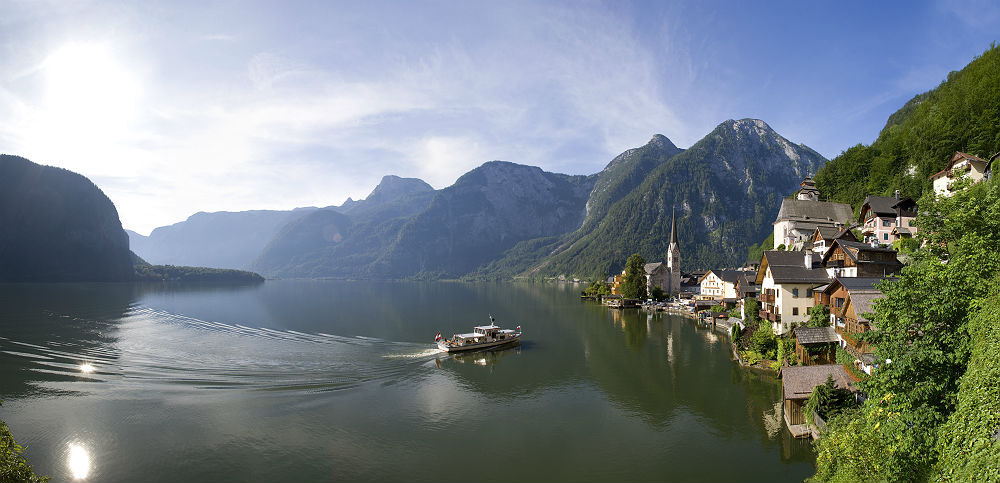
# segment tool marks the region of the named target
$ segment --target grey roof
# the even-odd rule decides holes
[[[814,269],[806,269],[803,265],[795,266],[782,266],[770,266],[771,273],[775,283],[807,283],[824,284],[828,282],[828,275],[825,269],[820,268]]]
[[[799,344],[834,343],[838,342],[839,340],[834,328],[829,326],[824,327],[799,327],[794,330],[794,334]]]
[[[861,209],[861,213],[864,213],[864,206],[867,205],[871,211],[880,216],[894,216],[896,213],[893,207],[900,200],[894,197],[872,196],[867,196]]]
[[[885,296],[880,292],[860,292],[858,293],[850,293],[850,300],[856,315],[862,320],[869,322],[871,322],[869,318],[864,316],[863,314],[872,313],[874,312],[873,303],[876,300],[883,298]]]
[[[765,251],[764,256],[767,260],[768,266],[772,267],[777,266],[789,266],[793,265],[798,266],[804,266],[804,259],[805,251],[783,251],[778,250],[774,251]]]
[[[825,225],[821,225],[814,228],[819,231],[821,237],[825,240],[831,240],[835,238],[838,234],[842,232],[842,229],[839,229],[835,226]]]
[[[877,252],[890,253],[897,254],[896,250],[891,248],[878,246],[874,247],[869,244],[843,239],[837,239],[834,243],[840,245],[847,256],[856,263],[889,265],[896,266],[903,266],[894,256],[893,260],[886,261],[882,260],[860,260],[858,254],[862,252],[872,253]],[[821,263],[826,264],[829,258],[834,251],[832,246],[824,255]]]
[[[792,199],[784,199],[775,222],[787,220],[804,221],[815,223],[837,223],[848,225],[853,219],[853,211],[849,205],[840,203]]]
[[[826,293],[831,294],[837,290],[837,287],[842,286],[853,296],[857,293],[862,293],[866,292],[873,293],[882,293],[874,286],[878,283],[884,280],[896,281],[897,277],[842,277],[838,276],[826,287],[822,289]]]
[[[661,266],[664,264],[661,262],[654,262],[652,263],[647,263],[644,265],[644,269],[646,274],[650,274],[652,273]]]
[[[826,365],[798,366],[783,367],[781,373],[784,399],[807,399],[816,386],[824,384],[830,375],[838,387],[855,391],[853,383],[841,364],[828,364]]]
[[[893,234],[900,235],[912,235],[912,233],[910,229],[906,227],[895,227],[893,230]]]

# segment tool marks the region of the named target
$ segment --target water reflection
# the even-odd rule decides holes
[[[522,353],[520,345],[515,346],[499,349],[480,351],[466,352],[462,352],[451,354],[445,353],[436,359],[438,367],[442,367],[442,362],[454,362],[464,364],[472,364],[485,367],[491,367],[497,364],[503,358],[509,356],[518,356]]]
[[[74,480],[82,480],[87,478],[91,469],[91,459],[88,451],[83,445],[76,443],[70,443],[69,448],[67,462],[71,474]]]

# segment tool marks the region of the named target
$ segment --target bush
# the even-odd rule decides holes
[[[776,359],[777,342],[776,338],[769,324],[761,323],[753,332],[749,345],[749,349],[759,354],[766,359]]]
[[[751,366],[755,365],[761,362],[762,358],[760,354],[751,350],[746,351],[741,351],[740,355],[744,363]]]
[[[48,477],[39,476],[35,473],[30,464],[23,454],[23,449],[20,445],[16,443],[10,430],[6,423],[0,420],[0,482],[21,482],[32,483],[49,481]]]

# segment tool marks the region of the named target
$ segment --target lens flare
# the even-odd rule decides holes
[[[69,446],[69,452],[68,465],[74,480],[86,479],[91,469],[90,455],[84,447],[78,444],[72,443]]]

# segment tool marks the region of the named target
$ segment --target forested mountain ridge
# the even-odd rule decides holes
[[[1000,149],[1000,49],[995,44],[959,71],[954,71],[936,88],[916,96],[888,118],[886,125],[872,144],[867,146],[859,144],[846,150],[826,164],[816,175],[817,187],[826,199],[850,204],[857,210],[867,195],[891,195],[898,189],[902,195],[916,199],[931,189],[930,176],[943,169],[954,152],[961,151],[987,159]]]
[[[0,265],[0,282],[65,282],[88,281],[127,281],[133,278],[132,258],[127,239],[114,204],[100,189],[84,176],[61,168],[40,165],[18,156],[0,155]]]
[[[581,234],[573,245],[550,256],[529,271],[528,275],[589,277],[618,272],[629,254],[639,252],[646,260],[663,260],[668,244],[671,217],[676,210],[682,267],[686,270],[740,265],[748,245],[766,236],[783,197],[796,190],[804,177],[815,172],[826,161],[822,156],[805,146],[792,143],[774,131],[760,119],[726,120],[690,148],[657,165],[638,186],[611,206],[608,212],[592,230]]]

